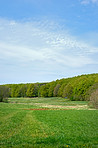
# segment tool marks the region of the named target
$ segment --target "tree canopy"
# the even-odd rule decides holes
[[[47,83],[39,83],[21,84],[12,84],[0,85],[0,97],[2,101],[2,98],[6,96],[11,97],[60,97],[67,98],[71,100],[85,100],[89,99],[89,97],[92,93],[93,92],[98,88],[98,74],[86,74],[88,75],[83,75],[75,77],[63,79],[58,80]]]

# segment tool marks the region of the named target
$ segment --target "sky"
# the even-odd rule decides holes
[[[49,82],[58,79],[71,77],[84,74],[98,73],[98,0],[0,0],[0,84],[25,83],[45,82]]]

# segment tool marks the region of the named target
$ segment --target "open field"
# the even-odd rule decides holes
[[[20,98],[22,99],[18,98],[11,98],[9,99],[9,103],[25,104],[36,106],[37,108],[41,107],[43,108],[58,109],[56,108],[60,109],[92,109],[90,108],[89,108],[88,103],[87,101],[70,101],[66,99],[62,98],[54,97],[50,98]]]
[[[9,147],[18,148],[23,148],[21,147],[30,148],[64,148],[68,147],[75,148],[97,148],[98,146],[98,110],[89,110],[88,104],[87,102],[77,101],[70,101],[60,98],[29,98],[31,99],[25,98],[12,98],[8,100],[11,103],[0,103],[0,148],[11,148]],[[83,108],[79,108],[79,106],[87,106]],[[72,108],[72,106],[76,107],[77,108]],[[67,107],[70,106],[69,108]]]

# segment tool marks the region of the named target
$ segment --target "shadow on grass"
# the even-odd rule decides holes
[[[71,139],[65,139],[65,137],[63,136],[58,136],[56,137],[48,137],[41,139],[37,139],[36,144],[37,145],[41,146],[42,145],[46,147],[50,146],[48,147],[59,148],[97,148],[98,147],[98,143],[95,142],[92,146],[92,143],[88,142],[89,143],[82,142],[74,143],[76,142],[71,142]]]
[[[62,137],[47,137],[43,139],[38,139],[36,142],[36,144],[40,145],[44,144],[44,145],[56,147],[61,148],[70,147],[70,144],[65,143],[65,141],[64,137],[60,136]]]

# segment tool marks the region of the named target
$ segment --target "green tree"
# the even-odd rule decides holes
[[[11,89],[11,97],[21,97],[21,93],[20,86],[19,84],[12,84]]]
[[[20,86],[20,96],[23,97],[27,97],[26,93],[27,91],[27,84],[20,84],[19,88]]]
[[[54,89],[53,96],[56,97],[58,96],[58,92],[61,85],[59,84],[58,83]]]
[[[53,82],[48,83],[50,84],[48,91],[48,97],[53,97],[54,88],[56,84],[55,84],[54,80]]]
[[[1,85],[0,88],[0,102],[2,102],[6,100],[9,96],[9,88],[7,86]]]
[[[34,86],[34,97],[38,97],[39,88],[39,84],[35,83]]]
[[[90,99],[91,94],[93,94],[97,89],[98,91],[98,83],[94,83],[93,85],[89,87],[89,88],[86,92],[86,96],[85,97],[88,102]]]
[[[98,89],[97,89],[91,94],[90,98],[90,102],[93,106],[94,108],[98,109]]]
[[[94,81],[93,80],[88,78],[87,76],[82,76],[84,77],[80,77],[76,82],[78,82],[74,85],[73,96],[75,100],[85,100],[86,96],[86,93],[90,86],[91,87],[93,85]]]
[[[29,84],[27,90],[26,94],[28,98],[29,97],[34,97],[34,84]]]
[[[64,99],[66,97],[72,99],[73,87],[71,83],[69,83],[64,87],[63,94]]]
[[[45,84],[41,86],[40,89],[40,96],[43,97],[48,97],[49,84]]]

